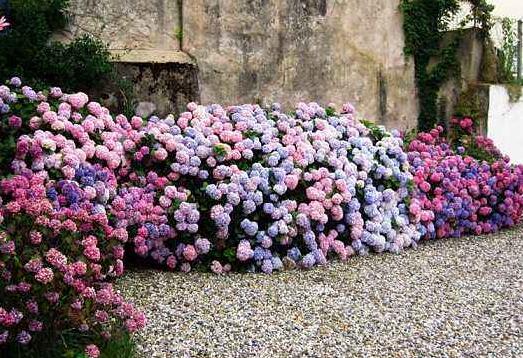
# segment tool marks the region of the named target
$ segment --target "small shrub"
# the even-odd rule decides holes
[[[87,35],[74,39],[70,44],[65,45],[57,42],[53,42],[41,51],[41,57],[45,60],[38,63],[38,71],[45,79],[45,83],[52,83],[68,90],[72,89],[88,91],[94,88],[98,88],[104,80],[108,80],[113,74],[115,70],[107,47],[103,42]]]

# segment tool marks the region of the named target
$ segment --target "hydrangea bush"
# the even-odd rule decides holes
[[[116,228],[106,210],[117,190],[116,177],[108,159],[94,158],[95,143],[80,124],[83,116],[80,112],[87,103],[87,97],[83,94],[64,96],[59,89],[53,88],[48,93],[36,92],[28,87],[22,87],[19,79],[15,78],[10,81],[11,87],[0,85],[0,103],[2,143],[1,151],[3,179],[0,184],[0,269],[2,297],[0,301],[0,344],[16,342],[25,345],[39,337],[39,332],[44,331],[43,338],[50,333],[74,329],[98,340],[110,339],[112,332],[123,328],[132,332],[144,326],[145,317],[113,290],[109,279],[123,274],[124,245],[127,240],[127,230]],[[90,358],[98,355],[96,345],[89,345],[86,353]],[[93,135],[102,142],[103,130]],[[99,107],[92,104],[88,107],[95,112]]]
[[[83,93],[65,94],[58,88],[38,93],[14,78],[5,86],[0,86],[0,132],[4,139],[0,145],[0,175],[4,178],[0,186],[2,224],[0,228],[0,290],[5,293],[0,300],[0,343],[16,341],[26,345],[39,330],[59,330],[72,327],[108,337],[112,330],[124,327],[131,332],[144,326],[145,318],[111,289],[110,279],[123,274],[125,249],[142,260],[185,272],[196,269],[224,273],[232,270],[269,273],[287,268],[321,266],[333,257],[345,261],[352,255],[386,251],[395,253],[417,244],[421,238],[448,237],[492,232],[519,222],[523,208],[523,167],[511,165],[486,138],[475,139],[494,158],[490,163],[467,156],[463,148],[454,149],[441,138],[441,128],[420,135],[405,148],[400,133],[356,119],[353,106],[346,104],[338,114],[332,105],[325,109],[314,103],[299,103],[293,113],[285,113],[277,103],[268,111],[256,105],[223,107],[218,105],[203,106],[191,103],[179,117],[149,118],[114,116]],[[86,355],[96,357],[99,348],[89,345]]]
[[[408,187],[412,178],[400,138],[380,129],[379,138],[373,138],[369,129],[353,117],[353,108],[347,105],[341,115],[329,115],[319,105],[300,103],[294,115],[286,115],[277,104],[268,113],[255,104],[225,108],[215,105],[206,107],[193,104],[176,121],[172,116],[162,120],[153,117],[143,126],[139,117],[131,119],[130,127],[137,128],[124,143],[131,166],[119,172],[129,176],[111,207],[112,213],[129,231],[137,253],[186,272],[200,263],[216,272],[228,271],[232,267],[269,273],[281,269],[284,265],[310,267],[316,264],[324,264],[330,255],[345,259],[356,252],[363,254],[370,250],[396,252],[419,240],[419,235],[409,221],[406,200],[409,195]]]
[[[455,117],[450,120],[449,143],[454,151],[459,151],[463,154],[470,156],[481,161],[486,161],[490,163],[501,159],[508,162],[509,158],[503,155],[495,145],[492,140],[483,136],[476,135],[477,129],[473,120],[467,117],[463,118]]]
[[[441,135],[444,130],[440,127],[428,133],[421,133],[409,146],[409,158],[414,176],[414,181],[418,189],[409,209],[412,215],[419,219],[418,231],[426,238],[460,237],[465,234],[474,234],[491,233],[503,228],[512,226],[520,220],[523,210],[523,166],[511,166],[506,158],[500,158],[499,153],[490,141],[479,138],[485,142],[487,150],[499,158],[491,164],[485,161],[480,161],[464,154],[466,149],[460,146],[455,153]]]
[[[116,294],[110,285],[104,282],[106,277],[122,275],[123,249],[120,242],[111,232],[105,214],[96,212],[83,191],[76,182],[62,181],[58,183],[49,183],[41,174],[5,178],[1,183],[2,197],[5,203],[1,212],[4,230],[0,233],[0,267],[2,278],[3,295],[0,310],[0,326],[9,329],[0,333],[0,344],[12,338],[25,345],[31,340],[31,335],[44,329],[58,330],[75,327],[82,331],[92,330],[105,336],[111,333],[115,320],[120,321],[132,332],[143,325],[143,316]]]

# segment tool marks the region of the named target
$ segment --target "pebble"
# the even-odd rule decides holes
[[[124,295],[145,311],[149,321],[147,328],[136,335],[138,357],[434,357],[523,357],[523,226],[493,235],[427,242],[412,250],[396,255],[384,254],[353,258],[344,263],[338,262],[308,271],[294,270],[271,275],[255,274],[230,274],[225,276],[197,273],[185,274],[155,271],[131,271],[116,284]]]

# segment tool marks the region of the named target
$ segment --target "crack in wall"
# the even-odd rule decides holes
[[[184,26],[183,5],[183,0],[176,0],[177,2],[178,16],[179,36],[177,36],[179,43],[179,50],[183,52],[184,52],[183,48],[184,36]]]

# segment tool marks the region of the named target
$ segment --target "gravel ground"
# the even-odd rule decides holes
[[[194,273],[188,275],[153,271],[131,272],[117,284],[123,293],[146,312],[150,324],[137,337],[139,357],[376,357],[523,357],[523,226],[491,236],[435,241],[398,255],[389,254],[355,258],[346,263],[336,263],[309,271],[292,271],[269,276],[261,274],[233,274],[228,276]]]

